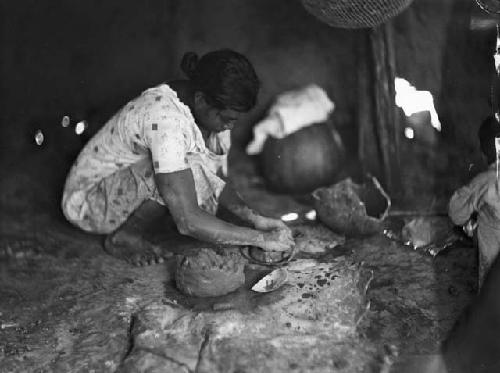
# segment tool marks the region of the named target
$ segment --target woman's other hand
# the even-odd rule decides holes
[[[291,236],[291,231],[289,227],[281,220],[262,216],[258,216],[253,219],[253,223],[255,228],[263,231],[282,230],[284,230],[290,232],[290,238]]]
[[[277,251],[282,252],[291,250],[295,243],[293,239],[290,231],[287,226],[287,229],[281,229],[270,231],[263,232],[263,243],[259,246],[265,251]]]

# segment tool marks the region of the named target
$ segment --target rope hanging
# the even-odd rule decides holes
[[[322,21],[334,27],[347,28],[352,29],[374,27],[386,22],[389,19],[399,14],[411,4],[414,0],[300,0],[307,11]]]

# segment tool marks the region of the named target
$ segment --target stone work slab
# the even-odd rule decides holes
[[[374,362],[377,351],[373,346],[361,340],[357,334],[357,325],[366,310],[365,293],[369,278],[365,276],[359,266],[342,258],[331,263],[319,263],[313,260],[295,260],[288,266],[289,282],[275,294],[274,302],[264,304],[249,312],[234,310],[218,312],[194,312],[175,303],[160,304],[153,303],[137,314],[132,330],[133,348],[123,364],[123,372],[145,372],[168,361],[163,371],[216,372],[287,372],[291,371],[324,372],[362,372]]]

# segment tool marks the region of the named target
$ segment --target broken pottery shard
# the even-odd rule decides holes
[[[224,295],[236,290],[244,284],[245,280],[244,271],[245,261],[237,249],[233,250],[228,248],[218,250],[202,248],[193,256],[177,256],[177,264],[175,277],[177,288],[182,292],[188,295],[199,297],[207,297]]]
[[[354,183],[350,178],[344,180],[327,188],[319,188],[312,193],[315,200],[315,205],[320,221],[337,233],[353,236],[371,235],[382,231],[384,219],[387,215],[391,205],[391,200],[373,176],[370,181],[362,185]]]
[[[286,269],[282,268],[277,268],[279,269],[274,270],[265,276],[256,283],[252,288],[253,291],[264,293],[269,292],[276,290],[280,287],[286,282],[288,277],[288,273]]]

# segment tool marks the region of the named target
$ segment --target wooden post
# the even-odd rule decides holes
[[[368,40],[360,45],[366,45],[364,57],[360,54],[358,86],[360,100],[359,104],[358,127],[359,135],[358,139],[359,155],[363,170],[382,176],[382,182],[391,194],[396,194],[400,184],[399,161],[399,148],[401,132],[399,126],[399,118],[395,101],[395,60],[392,35],[392,27],[389,22],[384,25],[368,30]],[[372,164],[375,160],[371,159],[369,142],[375,143],[376,153],[378,160],[378,165]],[[370,132],[374,136],[369,136]]]
[[[392,125],[392,137],[393,141],[391,149],[393,176],[393,187],[400,187],[400,141],[402,132],[399,111],[395,101],[396,94],[395,90],[396,68],[396,59],[394,49],[393,28],[391,23],[387,23],[384,25],[385,29],[385,43],[387,59],[389,96],[390,102],[390,106],[387,111],[392,115],[391,121]]]
[[[372,125],[371,118],[373,117],[372,112],[370,82],[372,78],[368,66],[367,56],[368,36],[364,31],[358,34],[359,39],[357,45],[357,63],[358,67],[357,84],[357,116],[358,138],[358,158],[360,162],[361,171],[364,175],[369,169],[373,174],[377,174],[374,170],[370,170],[372,168],[370,164],[370,152],[368,148],[370,142],[366,140],[372,137]]]

